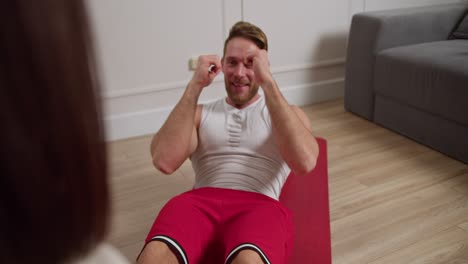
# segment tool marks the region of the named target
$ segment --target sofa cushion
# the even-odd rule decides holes
[[[468,39],[468,13],[467,11],[462,19],[457,25],[449,38],[450,39]]]
[[[459,123],[463,125],[468,125],[468,40],[447,40],[399,47],[388,49],[377,54],[375,67],[374,82],[375,93],[402,103]]]

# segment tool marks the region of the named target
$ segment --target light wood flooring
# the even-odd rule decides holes
[[[412,141],[400,135],[378,126],[345,111],[343,105],[343,99],[303,107],[311,120],[314,134],[328,139],[329,181],[333,264],[394,263],[431,263],[455,264],[468,263],[468,166]],[[133,262],[141,249],[143,241],[159,210],[172,196],[190,189],[193,182],[193,173],[189,160],[172,175],[163,175],[152,167],[149,151],[150,136],[136,138],[109,143],[113,212],[109,241]]]

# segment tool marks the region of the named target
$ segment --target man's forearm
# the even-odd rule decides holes
[[[153,164],[161,171],[165,173],[171,173],[179,167],[187,158],[190,154],[192,135],[195,124],[195,116],[197,104],[201,89],[199,89],[190,84],[189,84],[183,95],[157,134],[153,138],[151,145],[151,152],[153,159]]]
[[[312,135],[310,131],[298,115],[288,103],[279,90],[274,80],[265,83],[263,88],[265,95],[266,103],[269,110],[273,131],[273,135],[278,146],[282,156],[293,171],[297,174],[305,174],[315,167],[316,160],[318,153],[318,145],[315,139]]]

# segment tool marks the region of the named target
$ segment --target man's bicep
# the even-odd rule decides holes
[[[198,136],[197,129],[194,125],[192,132],[190,146],[190,155],[195,151],[198,145]]]
[[[198,105],[197,108],[195,115],[194,125],[192,131],[190,146],[190,155],[195,151],[198,145],[198,129],[200,125],[202,112],[202,105]]]

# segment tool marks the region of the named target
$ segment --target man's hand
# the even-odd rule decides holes
[[[251,55],[252,64],[252,68],[254,72],[255,77],[254,78],[255,82],[261,86],[263,88],[264,88],[273,82],[274,82],[272,75],[270,71],[270,65],[267,51],[262,49],[257,51]]]
[[[219,73],[221,70],[221,65],[219,57],[216,55],[201,55],[198,59],[198,63],[197,68],[190,82],[190,84],[194,85],[201,90],[205,87],[210,85],[214,79]]]

